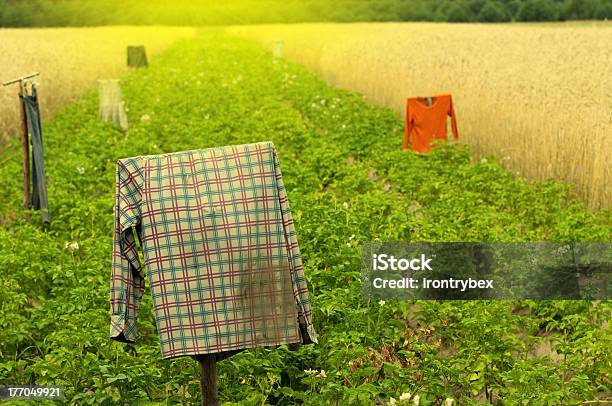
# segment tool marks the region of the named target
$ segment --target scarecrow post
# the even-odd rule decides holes
[[[20,107],[21,128],[20,135],[22,146],[22,160],[23,182],[23,204],[25,209],[27,210],[31,209],[30,182],[30,171],[29,148],[29,142],[27,120],[24,101],[23,99],[25,95],[25,80],[38,76],[40,73],[34,73],[25,76],[4,82],[2,86],[6,86],[17,83],[19,84],[19,88],[18,92]],[[26,210],[25,217],[26,221],[29,221],[30,217],[29,213]]]
[[[216,354],[202,354],[194,356],[199,363],[200,367],[200,378],[202,399],[201,404],[203,406],[218,406],[218,396],[216,374]]]

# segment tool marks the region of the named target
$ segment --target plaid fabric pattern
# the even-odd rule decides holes
[[[143,293],[145,268],[151,290],[156,324],[163,358],[210,353],[226,353],[253,347],[297,343],[317,343],[317,338],[311,320],[310,300],[294,226],[276,152],[271,142],[259,143],[128,158],[117,161],[114,243],[110,292],[111,315],[110,338],[125,342],[135,342],[136,322]],[[141,245],[144,270],[139,257],[137,238]]]

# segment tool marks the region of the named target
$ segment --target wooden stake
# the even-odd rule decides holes
[[[20,136],[22,144],[22,159],[23,181],[23,203],[26,210],[31,210],[30,179],[29,141],[29,140],[24,98],[25,96],[25,81],[39,75],[39,73],[37,72],[4,82],[2,85],[6,86],[19,83],[19,90],[18,92],[20,105],[21,127],[21,132]],[[25,216],[26,221],[30,220],[29,212],[26,211]]]
[[[203,354],[194,356],[200,365],[200,378],[202,399],[201,406],[218,406],[218,397],[216,373],[216,354]]]

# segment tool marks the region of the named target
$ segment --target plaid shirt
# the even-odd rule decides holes
[[[128,158],[117,161],[114,243],[110,292],[111,315],[110,338],[125,342],[135,342],[136,321],[144,288],[144,271],[138,255],[137,238],[140,242],[152,296],[156,324],[163,358],[210,353],[229,353],[248,348],[294,343],[317,343],[317,337],[312,324],[309,294],[293,222],[276,152],[271,142],[259,143]]]

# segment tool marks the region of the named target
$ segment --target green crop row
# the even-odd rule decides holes
[[[64,386],[67,404],[199,404],[199,375],[197,362],[187,357],[162,362],[148,287],[142,305],[136,346],[109,341],[109,289],[116,159],[124,157],[270,140],[275,143],[288,192],[310,288],[319,345],[302,346],[298,351],[252,349],[218,363],[219,398],[229,404],[384,404],[403,395],[404,404],[441,405],[448,397],[462,404],[570,404],[611,395],[612,337],[608,326],[610,303],[570,301],[371,302],[360,297],[360,243],[374,241],[611,241],[610,210],[590,214],[570,195],[568,187],[551,181],[531,184],[506,172],[492,158],[472,164],[467,146],[442,146],[424,157],[401,151],[403,125],[391,110],[369,106],[359,96],[330,87],[300,66],[276,59],[256,45],[208,31],[196,39],[183,41],[152,62],[149,69],[131,73],[121,81],[131,126],[127,133],[97,120],[97,94],[93,92],[72,105],[45,126],[45,148],[52,227],[44,232],[34,214],[31,224],[22,222],[19,144],[0,157],[0,345],[0,383]]]

